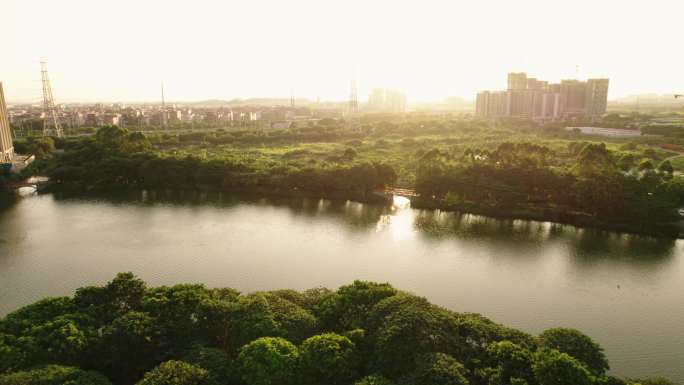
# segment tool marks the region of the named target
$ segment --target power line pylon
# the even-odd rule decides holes
[[[47,69],[47,62],[45,59],[41,59],[41,74],[42,80],[43,102],[43,111],[44,115],[43,124],[43,136],[49,136],[52,134],[60,138],[64,136],[63,130],[59,121],[54,101]]]
[[[358,130],[361,128],[359,113],[358,94],[358,90],[357,86],[356,79],[352,79],[351,84],[350,98],[349,98],[347,110],[347,125],[349,129]]]

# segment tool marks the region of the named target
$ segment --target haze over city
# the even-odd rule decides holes
[[[640,1],[575,1],[561,8],[555,1],[432,1],[410,2],[382,1],[242,1],[224,2],[201,0],[191,3],[122,0],[117,2],[77,1],[4,0],[0,32],[6,39],[0,67],[8,102],[39,102],[41,95],[39,57],[47,57],[57,102],[96,101],[158,101],[160,81],[165,81],[168,100],[181,101],[259,97],[290,97],[290,93],[313,100],[343,100],[348,98],[350,79],[358,78],[360,99],[365,100],[373,87],[389,87],[403,90],[411,101],[434,101],[457,95],[472,100],[478,90],[499,88],[510,71],[525,71],[550,81],[571,78],[610,77],[610,100],[636,93],[673,93],[684,90],[681,17],[684,6],[675,0]]]
[[[0,385],[684,385],[684,56],[684,0],[51,0],[0,0],[0,357]]]

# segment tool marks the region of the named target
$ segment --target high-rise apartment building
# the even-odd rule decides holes
[[[383,108],[385,101],[385,89],[381,88],[374,89],[369,97],[369,102],[368,104],[370,109],[375,110],[379,110]]]
[[[386,112],[401,113],[406,111],[406,98],[405,94],[397,90],[380,88],[375,88],[369,97],[368,107],[371,111],[380,112]]]
[[[607,99],[609,84],[609,79],[589,79],[587,83],[585,99],[586,111],[587,115],[592,116],[600,116],[606,113],[607,105]]]
[[[562,80],[560,84],[560,95],[561,109],[565,118],[577,117],[581,117],[585,115],[586,83],[575,80]]]
[[[396,113],[402,113],[406,111],[406,95],[398,90],[386,90],[385,95],[385,106],[386,110]]]
[[[523,90],[527,89],[527,77],[526,73],[508,73],[508,91],[519,90]]]
[[[7,109],[4,97],[4,93],[2,83],[0,83],[0,163],[11,163],[14,153],[13,143],[10,128],[8,117]]]
[[[486,117],[507,117],[525,119],[545,120],[568,119],[576,118],[581,119],[595,119],[605,114],[606,109],[609,79],[590,79],[585,82],[574,80],[564,80],[557,84],[552,84],[532,78],[528,78],[525,73],[509,73],[507,79],[508,91],[486,91],[478,93],[476,103],[476,115]]]

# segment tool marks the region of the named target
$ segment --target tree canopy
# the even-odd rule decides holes
[[[600,346],[589,337],[573,329],[549,329],[537,337],[495,323],[477,314],[453,312],[431,304],[425,299],[396,289],[386,283],[356,281],[337,290],[317,289],[304,291],[282,290],[244,294],[229,288],[208,288],[200,284],[183,284],[150,288],[141,280],[130,273],[121,273],[103,286],[89,286],[78,289],[73,297],[47,298],[12,312],[0,321],[0,385],[50,385],[54,384],[117,385],[400,385],[452,384],[457,385],[583,385],[668,384],[659,379],[623,380],[605,375],[608,363]]]

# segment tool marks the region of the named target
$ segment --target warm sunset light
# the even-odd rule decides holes
[[[0,385],[684,385],[684,0],[0,0]]]
[[[572,77],[611,77],[611,98],[646,92],[673,93],[684,89],[684,56],[681,52],[683,3],[677,0],[639,1],[608,1],[580,0],[569,2],[524,0],[520,1],[337,1],[269,1],[225,1],[199,0],[191,2],[122,0],[115,2],[84,0],[56,1],[32,0],[3,0],[0,30],[5,40],[0,68],[10,100],[30,101],[39,99],[38,57],[49,58],[61,101],[100,100],[157,101],[160,80],[167,84],[169,100],[175,101],[273,96],[289,97],[291,88],[300,97],[342,100],[348,96],[348,83],[356,70],[363,100],[375,86],[397,88],[406,92],[410,101],[433,101],[456,95],[472,99],[477,90],[498,87],[509,71],[526,71],[553,82]]]

